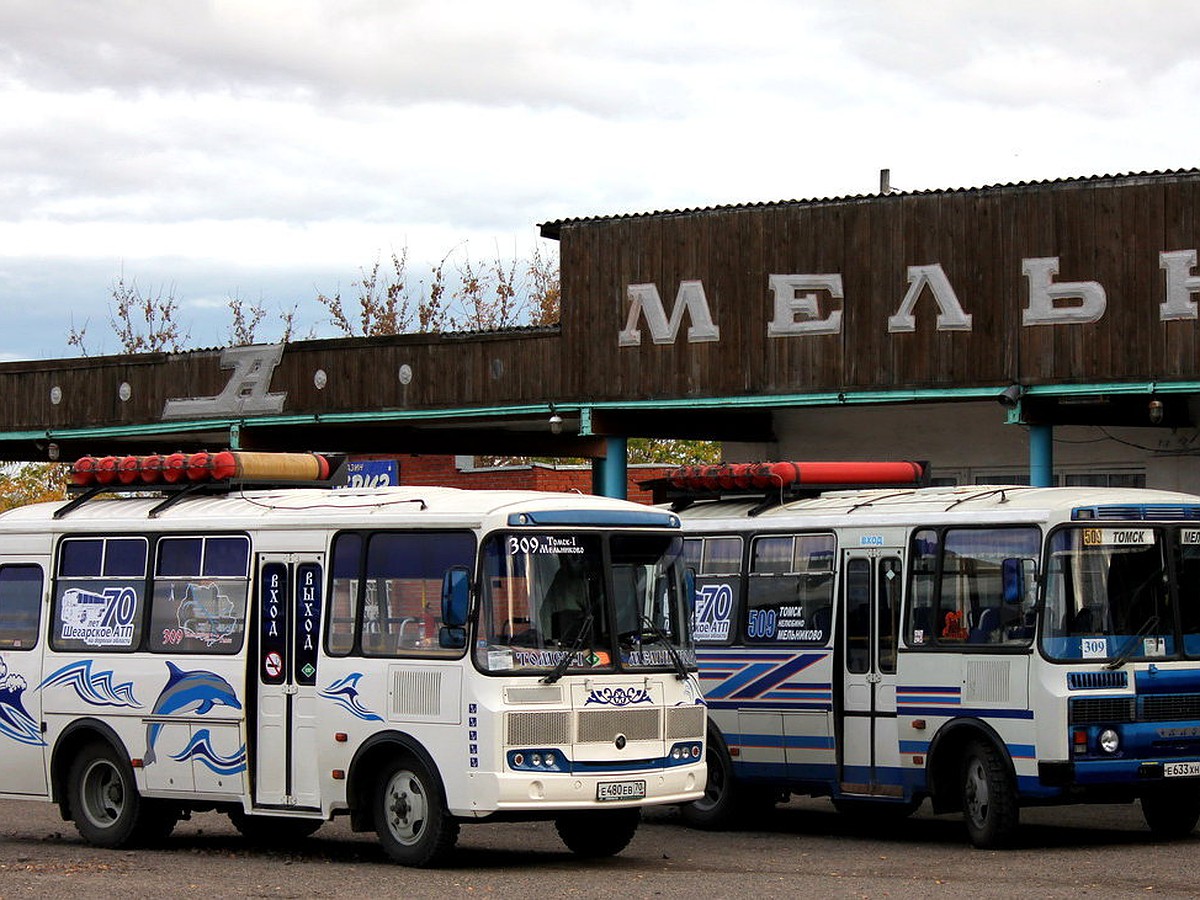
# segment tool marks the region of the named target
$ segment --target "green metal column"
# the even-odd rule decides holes
[[[606,442],[607,455],[600,470],[601,488],[599,492],[602,496],[621,499],[627,499],[627,439],[623,437],[607,437]]]
[[[1035,487],[1053,487],[1053,427],[1049,425],[1029,425],[1030,460],[1030,484]]]

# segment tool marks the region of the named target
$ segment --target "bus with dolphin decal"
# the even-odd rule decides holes
[[[338,487],[338,460],[312,454],[238,453],[87,459],[75,463],[73,498],[0,512],[0,798],[51,801],[89,843],[114,849],[161,842],[179,820],[199,811],[221,811],[250,839],[285,844],[303,839],[337,816],[357,831],[374,831],[387,854],[400,864],[431,867],[450,860],[463,824],[551,819],[568,849],[585,858],[617,854],[633,839],[643,806],[695,801],[704,791],[706,711],[691,638],[692,592],[676,514],[609,498],[524,491],[471,491],[432,487]]]

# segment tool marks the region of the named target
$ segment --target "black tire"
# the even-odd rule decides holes
[[[640,823],[641,809],[636,807],[623,809],[575,811],[561,814],[555,820],[556,829],[563,843],[576,855],[582,858],[596,859],[613,856],[625,849],[633,838]]]
[[[1019,819],[1019,809],[1014,785],[1004,760],[992,743],[976,741],[967,746],[962,767],[962,797],[963,817],[972,846],[983,849],[993,849],[1007,846],[1014,836]]]
[[[841,797],[832,799],[833,806],[842,815],[852,819],[858,824],[865,826],[878,824],[895,823],[909,817],[920,807],[922,800],[918,798],[902,801],[881,800]]]
[[[374,819],[378,838],[386,853],[397,863],[417,867],[433,867],[445,862],[452,852],[458,837],[459,824],[446,809],[440,784],[417,758],[403,757],[387,765],[380,774],[374,798]]]
[[[235,808],[228,812],[230,820],[239,833],[249,841],[262,846],[285,847],[303,840],[315,833],[324,823],[320,819],[287,818],[278,816],[248,815],[243,810]]]
[[[68,774],[67,793],[70,815],[82,837],[90,844],[108,848],[153,844],[166,839],[178,820],[178,808],[162,801],[146,800],[138,794],[131,766],[107,742],[97,741],[83,747],[72,762]]]
[[[1189,836],[1200,819],[1200,782],[1187,782],[1151,791],[1141,796],[1141,806],[1144,819],[1155,836],[1162,839],[1177,839]]]
[[[704,797],[680,807],[681,817],[686,824],[702,830],[722,830],[730,827],[737,821],[739,810],[737,796],[739,789],[735,782],[732,764],[726,745],[719,735],[710,731],[707,737],[706,751],[707,776]]]

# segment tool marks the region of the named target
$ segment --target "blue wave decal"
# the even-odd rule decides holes
[[[358,683],[364,673],[354,672],[338,680],[319,692],[321,697],[335,702],[357,718],[367,721],[383,721],[382,717],[363,706],[359,699]]]
[[[215,773],[221,775],[232,775],[246,770],[246,748],[244,744],[231,756],[223,757],[212,748],[209,729],[200,729],[191,739],[185,748],[178,753],[171,755],[172,759],[180,762],[190,759],[198,760]]]
[[[48,676],[38,686],[38,690],[53,686],[70,686],[82,700],[91,705],[98,706],[141,708],[142,704],[137,701],[134,695],[132,682],[127,682],[117,685],[113,683],[113,672],[109,670],[93,673],[92,668],[93,660],[89,659],[64,666]]]
[[[23,704],[22,696],[27,687],[27,683],[21,675],[14,673],[10,674],[4,661],[0,657],[0,734],[16,742],[33,746],[46,746],[39,724],[26,711]]]
[[[231,684],[217,674],[204,670],[184,671],[168,660],[168,680],[153,708],[152,714],[158,716],[188,714],[205,715],[217,705],[227,706],[240,711],[242,707]],[[151,765],[156,759],[154,745],[163,726],[158,721],[147,725],[147,749],[143,759],[143,766]]]

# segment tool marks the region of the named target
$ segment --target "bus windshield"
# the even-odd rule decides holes
[[[1170,588],[1167,547],[1168,531],[1148,526],[1099,527],[1091,526],[1062,529],[1051,536],[1042,644],[1046,657],[1067,660],[1152,660],[1176,655],[1179,651]]]
[[[479,668],[491,672],[539,672],[557,669],[613,670],[617,668],[676,669],[694,664],[683,587],[681,537],[666,535],[636,535],[501,533],[492,536],[483,546],[483,582],[475,656]],[[611,558],[611,581],[605,577],[604,556]]]

